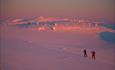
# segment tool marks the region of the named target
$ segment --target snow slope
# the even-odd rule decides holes
[[[44,32],[34,31],[30,29],[14,27],[12,26],[2,26],[1,24],[0,31],[1,31],[0,38],[0,47],[1,57],[0,62],[1,70],[114,70],[115,68],[115,53],[114,55],[115,49],[115,45],[114,43],[110,43],[105,41],[100,38],[98,33],[90,31],[86,31],[68,32],[50,32],[52,31]],[[90,51],[91,51],[94,50],[96,51],[96,60],[92,60],[91,57]],[[84,58],[83,55],[83,49],[87,49],[88,53],[88,58]]]

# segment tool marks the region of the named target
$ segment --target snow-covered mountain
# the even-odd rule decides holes
[[[101,21],[97,21],[83,19],[73,18],[64,18],[40,17],[37,17],[33,18],[29,18],[23,19],[25,18],[11,19],[6,19],[2,20],[2,24],[0,24],[0,69],[3,70],[114,70],[115,65],[114,60],[115,62],[115,35],[114,24],[108,25],[110,24],[106,24]],[[94,61],[91,57],[91,51],[95,51],[96,53],[96,58]],[[83,49],[87,50],[88,57],[85,58],[83,55]]]
[[[43,31],[72,31],[85,30],[100,31],[107,31],[114,32],[114,29],[111,29],[111,25],[112,26],[114,27],[115,25],[113,24],[105,24],[105,21],[93,19],[89,19],[75,18],[67,18],[51,17],[47,17],[39,16],[41,17],[36,17],[24,18],[20,18],[14,19],[12,18],[4,20],[1,20],[1,22],[6,24],[9,25],[13,25],[18,26],[24,28],[22,27],[31,28],[34,30]]]

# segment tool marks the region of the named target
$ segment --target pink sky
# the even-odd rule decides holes
[[[114,20],[115,9],[114,8],[114,0],[1,0],[1,17],[8,16],[13,16],[17,17],[24,16],[50,16],[67,17],[73,17],[77,16],[86,17],[97,17],[106,18],[112,20]]]

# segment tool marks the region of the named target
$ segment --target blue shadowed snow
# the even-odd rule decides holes
[[[115,24],[101,24],[102,26],[113,29],[115,30]]]
[[[115,33],[109,32],[102,32],[101,34],[100,32],[100,37],[105,41],[115,43]]]
[[[36,26],[37,24],[37,22],[31,22],[33,23],[28,23],[24,24],[26,23],[22,24],[15,24],[18,26],[23,27],[27,27]]]

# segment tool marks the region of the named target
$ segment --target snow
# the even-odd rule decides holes
[[[115,68],[115,62],[114,64],[115,58],[115,53],[114,55],[115,49],[115,45],[114,43],[110,43],[105,41],[100,38],[98,33],[90,31],[86,31],[68,32],[55,32],[49,31],[45,32],[29,29],[31,28],[22,28],[11,26],[4,26],[0,25],[0,32],[1,30],[0,39],[0,47],[1,57],[0,62],[1,70],[114,70]],[[96,51],[96,59],[94,60],[91,59],[91,55],[90,51],[91,51],[94,50]],[[88,53],[88,57],[87,58],[83,57],[83,49],[86,49]]]

